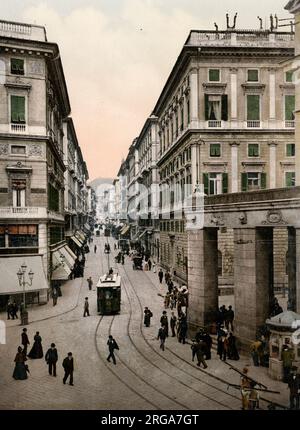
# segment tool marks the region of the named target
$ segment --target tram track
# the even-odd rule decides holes
[[[198,382],[198,381],[202,384],[214,389],[215,390],[230,397],[240,401],[240,398],[221,389],[212,384],[206,382],[192,374],[177,366],[171,361],[157,351],[151,344],[144,335],[142,327],[143,315],[143,307],[141,303],[140,299],[133,285],[128,276],[127,270],[123,267],[126,277],[127,281],[130,285],[138,301],[141,313],[140,333],[144,341],[151,350],[162,359],[178,371],[184,373]],[[233,409],[227,404],[220,402],[204,393],[201,391],[194,388],[169,372],[167,372],[147,358],[143,352],[138,352],[143,355],[143,357],[162,372],[166,374],[174,380],[175,379],[182,385],[208,400],[228,409]],[[125,291],[130,302],[130,298],[126,286],[125,287]],[[191,366],[194,371],[196,367]],[[138,349],[137,345],[135,349]],[[176,357],[180,358],[179,356]]]

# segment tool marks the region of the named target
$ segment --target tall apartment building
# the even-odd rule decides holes
[[[58,44],[48,42],[44,28],[40,26],[0,21],[0,202],[0,267],[4,277],[0,291],[0,301],[2,306],[6,304],[9,294],[18,298],[23,293],[18,283],[17,272],[24,261],[28,272],[31,268],[34,272],[32,287],[27,287],[27,302],[46,302],[48,288],[68,278],[75,261],[75,256],[65,242],[65,186],[64,123],[71,110]],[[67,185],[71,195],[73,188],[67,179]],[[87,175],[86,167],[80,166]]]
[[[295,184],[295,157],[294,128],[295,90],[291,72],[285,72],[281,63],[294,55],[294,33],[287,32],[255,30],[243,31],[228,29],[224,31],[191,31],[152,113],[158,118],[160,139],[160,151],[157,164],[159,169],[161,183],[168,186],[162,192],[162,213],[171,211],[171,218],[161,220],[161,264],[171,270],[183,281],[187,281],[187,244],[184,219],[176,219],[176,207],[200,185],[207,195],[241,192],[269,188],[291,187]],[[219,272],[221,284],[231,283],[233,272],[233,240],[231,231],[219,228]],[[285,265],[287,232],[285,228],[277,228],[274,234],[275,260],[275,276],[277,284],[286,283]]]

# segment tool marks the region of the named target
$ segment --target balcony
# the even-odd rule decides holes
[[[10,124],[10,132],[16,134],[27,134],[27,125],[25,124]]]
[[[41,207],[1,207],[0,210],[0,219],[32,219],[47,218],[47,216],[46,209]]]
[[[208,127],[211,128],[222,128],[222,121],[220,120],[209,120],[208,123]]]
[[[286,120],[285,123],[285,128],[295,128],[295,121],[293,120]]]
[[[261,121],[257,120],[250,120],[252,121],[247,121],[247,128],[261,128]]]

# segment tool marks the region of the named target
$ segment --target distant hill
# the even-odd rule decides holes
[[[111,184],[113,183],[113,179],[111,178],[97,178],[90,182],[89,183],[89,184],[95,191],[99,185],[106,184]]]

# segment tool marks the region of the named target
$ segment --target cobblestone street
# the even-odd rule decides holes
[[[163,294],[166,288],[165,284],[159,285],[157,275],[151,272],[133,271],[130,259],[126,257],[124,266],[111,264],[115,271],[119,272],[122,278],[122,307],[120,315],[102,317],[96,314],[96,283],[100,274],[104,273],[107,269],[106,257],[103,253],[104,238],[97,238],[98,254],[88,253],[84,278],[69,281],[62,289],[63,296],[59,299],[57,307],[53,307],[51,300],[47,305],[29,309],[28,335],[31,342],[36,330],[40,331],[43,341],[44,354],[51,342],[55,342],[59,353],[58,372],[57,379],[48,375],[45,360],[28,360],[30,375],[26,381],[16,381],[12,378],[13,362],[17,347],[20,343],[21,327],[18,321],[9,321],[7,333],[7,345],[0,345],[0,358],[1,362],[0,375],[0,409],[168,409],[172,410],[205,409],[239,409],[241,405],[239,391],[232,388],[227,389],[226,381],[238,384],[240,376],[221,363],[214,350],[207,371],[198,368],[191,360],[190,346],[179,344],[176,338],[167,338],[165,352],[159,351],[159,343],[156,339],[159,321],[163,308]],[[272,381],[267,375],[267,369],[251,367],[250,360],[242,357],[240,361],[231,363],[241,369],[244,364],[250,365],[250,375],[264,383],[271,389],[279,390],[281,395],[261,395],[284,405],[288,405],[288,390],[285,384]],[[62,361],[69,351],[73,352],[75,360],[74,387],[62,384],[63,370],[61,366]],[[110,333],[117,339],[120,349],[117,353],[117,366],[107,362],[107,338]],[[150,328],[143,328],[143,306],[150,306],[154,316]],[[83,318],[83,307],[84,297],[89,297],[91,317]],[[88,290],[86,279],[90,275],[94,280],[93,292]],[[268,403],[261,401],[261,407],[265,409]],[[1,313],[1,319],[6,320],[6,315]],[[112,253],[109,260],[114,261]]]

